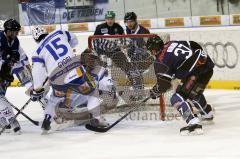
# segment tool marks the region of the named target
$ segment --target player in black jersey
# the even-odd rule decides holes
[[[6,95],[7,88],[10,86],[11,82],[13,82],[14,78],[14,73],[19,80],[20,80],[21,84],[29,88],[31,87],[31,75],[29,62],[25,52],[24,51],[21,47],[20,44],[18,37],[17,37],[19,32],[21,28],[21,26],[17,20],[13,19],[9,19],[4,22],[4,31],[0,31],[0,128],[8,127],[6,128],[8,129],[12,128],[13,132],[17,133],[18,135],[21,131],[20,132],[21,128],[18,121],[14,117],[14,113],[12,108],[13,104],[8,101],[5,95]]]
[[[173,78],[181,79],[181,84],[177,88],[176,93],[172,94],[171,101],[172,106],[176,108],[180,113],[188,125],[180,129],[180,132],[183,134],[187,133],[200,134],[202,133],[202,125],[200,125],[200,121],[197,115],[193,113],[191,105],[192,104],[198,109],[201,115],[201,119],[208,120],[213,120],[213,113],[211,105],[208,104],[205,98],[203,93],[207,85],[213,74],[214,63],[208,55],[207,55],[199,44],[193,41],[169,41],[168,43],[164,44],[160,37],[156,36],[157,37],[150,38],[147,42],[147,47],[156,58],[154,65],[155,73],[157,78],[157,82],[150,92],[151,97],[156,99],[160,94],[166,92],[171,86],[171,82]]]
[[[97,26],[95,31],[94,34],[95,35],[113,35],[120,34],[118,35],[124,34],[124,31],[122,27],[117,23],[115,23],[115,13],[112,11],[107,11],[106,15],[105,13],[105,18],[106,22],[101,24]]]

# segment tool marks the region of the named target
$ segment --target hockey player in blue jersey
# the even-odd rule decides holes
[[[101,68],[93,74],[89,75],[82,65],[79,57],[74,55],[72,50],[78,43],[77,37],[73,34],[67,31],[59,30],[54,31],[49,34],[42,26],[38,26],[33,29],[33,36],[37,43],[38,41],[38,47],[33,53],[32,60],[33,66],[32,70],[33,82],[33,89],[31,92],[31,97],[33,101],[39,101],[43,96],[44,91],[43,86],[45,79],[48,78],[53,91],[50,97],[45,110],[45,116],[42,124],[42,128],[44,132],[49,131],[51,127],[50,125],[52,121],[56,115],[55,109],[57,105],[61,105],[65,107],[71,107],[73,103],[82,104],[86,103],[88,109],[90,113],[90,124],[98,125],[103,127],[108,125],[100,115],[100,102],[96,94],[97,93],[96,89],[98,82],[104,74],[105,70],[104,68]],[[78,103],[75,100],[77,96],[79,100]],[[79,99],[79,93],[82,96]]]
[[[14,19],[10,19],[4,22],[4,31],[0,32],[0,88],[0,127],[5,127],[3,126],[8,125],[8,128],[12,128],[14,132],[15,132],[19,133],[21,128],[18,122],[14,117],[14,113],[12,109],[11,103],[6,99],[5,94],[7,89],[10,84],[14,79],[13,74],[17,76],[21,83],[27,87],[31,87],[31,73],[29,69],[29,64],[28,59],[22,48],[20,46],[19,39],[18,41],[17,35],[21,28],[20,24],[15,20]]]
[[[190,134],[188,133],[197,134],[202,134],[202,126],[200,123],[199,117],[195,114],[193,112],[191,105],[189,102],[190,100],[192,103],[199,111],[203,120],[213,120],[213,113],[211,105],[208,104],[203,93],[207,85],[213,74],[214,63],[211,59],[203,50],[201,46],[197,43],[193,41],[169,41],[168,43],[164,44],[160,37],[156,36],[157,37],[150,38],[147,42],[147,47],[156,58],[154,65],[155,72],[157,79],[157,83],[150,92],[151,97],[155,99],[162,93],[166,92],[171,86],[171,80],[175,78],[181,79],[181,84],[177,87],[176,92],[172,95],[171,100],[172,106],[176,108],[182,116],[186,122],[187,126],[180,129],[181,134]]]
[[[127,12],[124,17],[124,21],[126,24],[126,33],[129,34],[150,34],[149,30],[142,26],[143,25],[138,24],[137,19],[137,15],[133,12]]]
[[[144,49],[143,49],[146,44],[146,43],[143,38],[130,38],[132,44],[133,42],[134,46],[133,44],[129,50],[128,48],[128,56],[131,60],[131,61],[128,65],[127,69],[128,74],[127,74],[130,81],[135,91],[135,94],[130,96],[130,99],[137,100],[143,99],[142,98],[144,87],[144,85],[142,73],[152,64],[153,60],[153,59],[149,53]],[[124,22],[126,26],[126,33],[129,34],[150,34],[149,30],[138,23],[136,13],[132,12],[127,12],[124,17]],[[125,62],[122,64],[126,66]]]

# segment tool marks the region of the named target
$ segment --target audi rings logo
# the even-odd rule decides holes
[[[236,47],[234,43],[230,42],[224,43],[226,44],[219,42],[214,43],[210,42],[206,42],[208,43],[200,43],[206,53],[210,56],[217,67],[222,68],[226,67],[231,69],[236,67],[236,66],[238,63],[239,56],[237,47]]]

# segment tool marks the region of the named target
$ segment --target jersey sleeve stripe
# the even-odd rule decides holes
[[[158,73],[158,75],[166,77],[170,79],[173,79],[173,76],[163,73]]]
[[[189,71],[189,72],[192,71],[192,70],[195,66],[200,57],[201,53],[201,49],[200,52],[197,58],[192,66]]]
[[[41,58],[37,57],[32,57],[32,62],[37,62],[41,63],[45,65],[45,61]]]

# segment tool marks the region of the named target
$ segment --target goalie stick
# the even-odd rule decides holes
[[[106,127],[95,127],[89,124],[86,124],[85,127],[86,129],[97,132],[103,132],[101,133],[106,132],[108,131],[116,125],[125,118],[131,113],[140,107],[138,106],[144,103],[151,98],[149,97],[148,97],[146,98],[142,101],[139,103],[138,103],[130,109],[127,113],[112,124],[110,126]]]
[[[28,100],[18,112],[13,118],[12,122],[14,122],[14,121],[17,117],[25,108],[31,101],[31,98],[28,99]],[[1,135],[7,127],[9,125],[6,125],[1,129],[0,134]],[[11,124],[10,122],[9,124]]]

